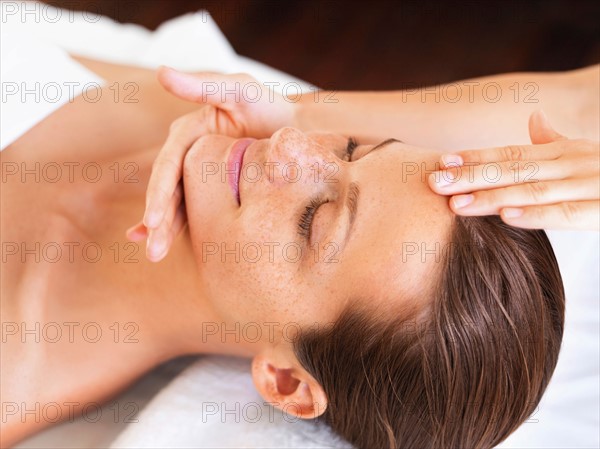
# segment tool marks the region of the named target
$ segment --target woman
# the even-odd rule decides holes
[[[65,416],[82,410],[86,404],[108,399],[158,363],[185,353],[219,353],[253,357],[253,375],[258,391],[274,405],[303,418],[325,416],[334,429],[358,447],[491,447],[503,439],[533,412],[554,370],[562,335],[564,297],[558,267],[544,232],[514,229],[495,218],[456,218],[444,198],[429,190],[426,174],[434,170],[442,152],[391,141],[362,145],[337,134],[306,134],[264,117],[264,135],[276,131],[269,140],[238,140],[220,135],[203,137],[184,150],[185,216],[180,203],[182,190],[165,191],[165,223],[154,228],[162,247],[148,249],[154,261],[169,253],[159,265],[148,262],[123,237],[123,230],[139,215],[153,162],[173,120],[185,114],[212,114],[215,107],[196,111],[195,106],[165,95],[147,71],[79,60],[108,81],[136,81],[140,87],[138,104],[114,103],[110,97],[90,105],[80,98],[48,117],[3,152],[2,234],[3,238],[2,313],[4,325],[2,354],[3,446],[7,446],[51,423],[26,411],[57,403]],[[74,166],[73,176],[50,177],[43,169]],[[403,177],[398,165],[414,162],[420,171]],[[77,170],[92,162],[100,168],[98,177]],[[130,231],[129,237],[144,237],[146,230],[141,225]],[[252,338],[239,339],[240,329],[257,329]],[[189,230],[173,240],[187,215]],[[213,122],[214,130],[226,131],[227,122]],[[18,176],[8,176],[7,167],[20,169]],[[40,162],[41,175],[36,179],[35,162]],[[190,122],[178,120],[172,131]],[[241,172],[253,162],[254,172]]]

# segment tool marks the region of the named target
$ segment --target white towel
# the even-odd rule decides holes
[[[184,371],[155,397],[139,416],[139,422],[128,426],[110,448],[116,449],[171,448],[298,448],[353,447],[334,434],[330,428],[317,420],[305,421],[286,414],[265,403],[253,386],[250,371],[250,360],[212,356],[201,358]]]

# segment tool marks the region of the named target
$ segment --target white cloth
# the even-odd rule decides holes
[[[265,403],[253,386],[250,371],[250,361],[243,359],[220,357],[208,357],[200,359],[188,368],[159,393],[140,415],[138,423],[129,426],[112,445],[111,449],[178,448],[316,448],[331,447],[335,448],[352,447],[334,434],[329,427],[318,421],[306,421],[287,415]]]
[[[0,150],[4,149],[40,121],[60,107],[72,101],[82,93],[91,95],[91,100],[95,99],[95,91],[104,84],[104,80],[70,58],[63,49],[27,34],[2,26],[1,35],[1,49],[2,61],[0,74],[2,102],[0,109]]]

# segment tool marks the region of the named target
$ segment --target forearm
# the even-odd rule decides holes
[[[528,128],[528,116],[536,109],[543,109],[557,130],[568,136],[598,139],[599,101],[599,66],[576,71],[556,73],[517,73],[480,78],[420,89],[412,88],[389,92],[336,92],[329,95],[322,93],[318,98],[312,95],[303,96],[298,103],[297,125],[304,130],[326,130],[357,137],[361,141],[375,141],[395,137],[409,144],[446,149],[471,148],[509,144],[529,143]]]

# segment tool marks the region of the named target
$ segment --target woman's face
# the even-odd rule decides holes
[[[452,214],[444,197],[435,194],[427,187],[427,175],[435,169],[440,153],[391,141],[377,145],[352,145],[346,137],[330,134],[305,134],[293,128],[282,128],[269,139],[241,141],[223,136],[207,136],[197,141],[186,157],[184,165],[185,198],[192,244],[207,299],[230,329],[250,324],[273,330],[270,336],[262,334],[263,340],[289,336],[300,326],[318,326],[334,322],[350,299],[368,307],[392,310],[408,297],[418,297],[420,292],[426,293],[434,280],[436,261],[440,261],[447,242]],[[237,195],[237,168],[239,172],[239,202]]]

